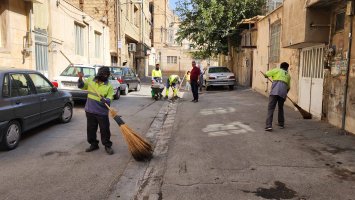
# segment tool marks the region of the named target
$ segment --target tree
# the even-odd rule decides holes
[[[253,17],[261,13],[262,8],[265,4],[265,0],[179,0],[176,9],[181,21],[178,33],[178,42],[187,39],[193,43],[198,51],[194,53],[194,56],[201,58],[206,58],[215,54],[221,53],[226,54],[228,53],[228,41],[235,44],[239,42],[240,29],[239,31],[238,26],[242,19]]]

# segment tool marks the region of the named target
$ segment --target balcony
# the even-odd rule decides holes
[[[282,35],[282,46],[286,48],[303,48],[328,43],[329,37],[330,27],[331,21],[330,8],[326,6],[320,7],[314,7],[316,5],[320,5],[323,3],[325,3],[321,5],[328,5],[326,2],[330,0],[325,1],[321,0],[310,0],[308,6],[312,3],[312,7],[308,7],[305,3],[300,3],[299,1],[289,0],[285,0],[283,8]]]
[[[328,7],[334,4],[335,3],[337,3],[341,1],[339,0],[309,0],[307,3],[307,7],[314,7],[312,8],[319,7]]]

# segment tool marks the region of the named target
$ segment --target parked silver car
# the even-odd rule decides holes
[[[205,73],[204,76],[204,84],[206,88],[206,90],[209,90],[211,86],[227,86],[230,88],[229,89],[233,90],[236,82],[235,76],[227,67],[211,66],[207,68]]]
[[[0,89],[1,93],[0,98],[0,148],[7,150],[10,150],[16,148],[19,142],[22,133],[28,130],[36,127],[40,125],[56,119],[64,123],[66,123],[70,121],[72,117],[74,104],[71,95],[64,91],[58,91],[49,80],[40,73],[36,71],[15,69],[0,69]]]

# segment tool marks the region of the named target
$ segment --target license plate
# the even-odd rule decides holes
[[[218,79],[227,79],[227,77],[225,76],[219,76]]]
[[[77,83],[75,82],[62,82],[64,86],[71,87],[77,87]]]

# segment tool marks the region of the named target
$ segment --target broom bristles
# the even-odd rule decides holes
[[[294,105],[298,110],[301,114],[304,120],[305,119],[312,119],[312,114],[303,109],[298,105],[294,103]]]
[[[121,132],[125,139],[128,145],[129,150],[131,153],[134,159],[138,161],[147,161],[151,159],[153,155],[153,149],[150,143],[148,142],[137,134],[130,128],[125,124],[124,124],[120,126]]]

